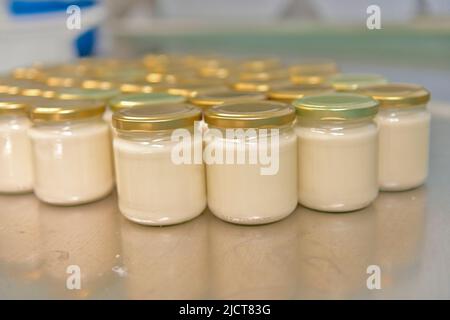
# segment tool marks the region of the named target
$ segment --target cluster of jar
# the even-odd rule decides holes
[[[193,219],[208,207],[213,214],[226,221],[241,224],[261,224],[280,220],[293,212],[298,203],[312,209],[329,212],[343,212],[357,210],[370,205],[378,195],[378,191],[402,191],[420,186],[427,178],[430,116],[425,107],[431,96],[428,91],[419,85],[390,83],[380,75],[339,73],[335,64],[328,61],[307,61],[285,68],[275,59],[257,59],[238,62],[201,57],[176,57],[150,55],[139,61],[100,59],[83,60],[71,65],[20,68],[0,79],[0,192],[7,193],[34,192],[41,201],[57,205],[77,205],[97,200],[109,194],[117,186],[119,208],[123,215],[134,222],[150,225],[170,225]],[[193,135],[200,132],[200,139],[185,139],[183,152],[201,150],[197,161],[181,163],[174,161],[174,149],[181,144],[172,135],[179,128]],[[205,162],[203,156],[207,149],[233,154],[243,149],[247,161]],[[250,154],[261,154],[261,150],[268,155],[276,156],[277,168],[272,174],[261,174],[267,164],[261,161],[249,162]],[[227,129],[247,130],[251,129],[270,140],[277,138],[278,144],[263,145],[254,135],[226,136]]]

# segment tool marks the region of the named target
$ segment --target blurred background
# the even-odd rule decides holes
[[[137,57],[147,53],[216,54],[240,57],[278,56],[287,61],[294,61],[299,58],[322,57],[336,60],[344,72],[367,72],[384,74],[390,81],[404,81],[420,83],[431,89],[435,99],[450,101],[450,1],[446,0],[229,0],[81,0],[77,1],[49,0],[2,0],[0,10],[0,71],[7,72],[16,67],[28,65],[36,62],[53,63],[67,62],[81,56]],[[368,6],[376,4],[381,8],[381,30],[369,30],[366,25]],[[66,23],[72,13],[66,13],[69,5],[76,5],[80,7],[81,29],[68,29]]]

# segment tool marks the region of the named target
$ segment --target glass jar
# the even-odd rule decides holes
[[[113,126],[116,130],[114,137],[114,153],[119,206],[121,212],[128,219],[140,224],[160,226],[180,223],[194,218],[202,213],[206,206],[205,170],[202,160],[202,143],[201,134],[194,135],[195,122],[201,119],[201,110],[188,104],[163,104],[159,105],[142,106],[123,109],[113,114]],[[179,153],[194,155],[197,151],[197,157],[187,157],[186,161],[180,161]],[[181,141],[173,137],[181,132],[185,138]],[[180,153],[175,152],[179,147],[183,147]]]
[[[379,144],[379,181],[380,189],[384,191],[400,191],[414,188],[423,184],[427,178],[428,172],[430,113],[426,110],[426,105],[430,98],[430,93],[421,86],[409,84],[384,84],[386,85],[371,86],[360,91],[380,102],[380,111],[375,119],[380,131]]]
[[[0,187],[0,193],[20,193],[33,191],[33,170],[31,149],[31,145],[28,136],[28,131],[31,125],[26,113],[27,105],[14,97],[8,97],[2,96],[0,99]]]
[[[35,104],[29,113],[33,125],[29,132],[32,143],[34,162],[35,194],[41,200],[48,203],[60,205],[74,205],[90,202],[101,198],[110,193],[114,185],[108,125],[102,121],[101,117],[105,109],[104,103],[86,100],[54,100],[48,99]]]
[[[329,77],[328,82],[333,86],[336,91],[343,92],[349,92],[366,87],[373,85],[384,84],[388,82],[383,76],[376,74],[356,74],[350,73],[348,74],[344,73],[341,74],[337,74]]]
[[[245,102],[219,105],[205,110],[205,120],[209,127],[205,135],[205,143],[204,160],[207,166],[207,185],[208,205],[213,214],[226,221],[239,224],[261,224],[268,223],[282,219],[290,214],[297,206],[297,152],[296,137],[292,127],[295,116],[294,109],[285,103],[267,102]]]
[[[341,93],[329,94],[305,97],[294,102],[298,116],[296,131],[298,138],[298,176],[299,186],[298,199],[300,204],[316,210],[331,212],[342,212],[355,210],[368,206],[378,195],[377,174],[377,163],[378,157],[377,148],[378,130],[373,120],[378,108],[378,103],[369,97],[358,95]]]

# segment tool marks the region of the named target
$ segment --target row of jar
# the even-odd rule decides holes
[[[422,87],[402,83],[367,87],[359,94],[335,93],[307,96],[293,102],[293,106],[284,103],[245,101],[216,105],[204,111],[190,104],[166,103],[120,109],[112,117],[114,158],[111,153],[110,126],[102,120],[105,109],[104,103],[70,100],[39,100],[29,109],[24,103],[3,100],[0,104],[1,120],[0,131],[1,147],[0,192],[22,192],[34,190],[37,197],[45,202],[58,205],[74,205],[93,201],[109,194],[114,186],[114,166],[120,210],[128,219],[142,224],[165,225],[183,222],[200,214],[207,205],[214,214],[224,220],[241,224],[257,224],[273,222],[289,215],[299,203],[313,209],[332,212],[353,211],[369,205],[377,196],[379,190],[406,190],[422,185],[427,176],[430,115],[425,108],[431,94]],[[238,153],[243,150],[245,155],[239,159]]]

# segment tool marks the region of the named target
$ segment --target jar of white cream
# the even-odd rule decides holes
[[[307,97],[294,101],[298,116],[296,130],[298,138],[298,179],[299,183],[298,198],[299,203],[312,209],[330,212],[342,212],[355,210],[368,206],[378,195],[377,175],[378,147],[377,143],[378,131],[373,119],[378,109],[378,103],[369,97],[354,94],[334,93]]]
[[[368,87],[359,92],[369,96],[380,102],[380,110],[375,119],[380,131],[379,142],[379,186],[382,191],[400,191],[414,188],[423,184],[427,178],[428,172],[430,113],[425,109],[431,94],[423,87],[411,84],[387,84]]]
[[[28,131],[31,125],[26,113],[27,105],[15,97],[0,96],[0,193],[20,193],[33,191],[33,170],[31,149],[31,145],[28,136]]]
[[[130,220],[140,224],[158,226],[176,224],[192,219],[202,213],[206,206],[205,170],[202,160],[202,142],[201,133],[195,131],[195,122],[201,120],[201,110],[189,104],[161,104],[133,107],[121,110],[113,114],[114,140],[114,152],[119,208],[123,215]]]
[[[103,197],[110,193],[114,185],[108,125],[101,118],[105,108],[104,103],[90,100],[58,100],[48,99],[35,104],[30,110],[29,115],[33,125],[29,132],[32,144],[34,162],[35,194],[41,200],[50,204],[63,205],[74,205],[90,202]]]
[[[297,206],[297,151],[296,138],[292,125],[295,118],[295,112],[293,108],[285,104],[276,102],[259,102],[255,101],[220,105],[207,109],[204,114],[208,129],[205,133],[205,143],[204,160],[207,165],[207,183],[208,205],[213,214],[226,221],[239,224],[262,224],[277,221],[289,215]]]

